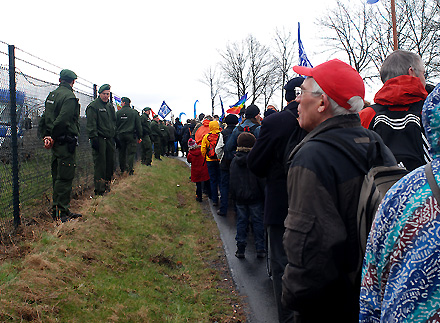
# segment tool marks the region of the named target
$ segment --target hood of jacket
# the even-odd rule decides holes
[[[189,149],[189,153],[195,156],[197,156],[201,155],[201,150],[199,145],[198,144],[195,148]]]
[[[249,151],[237,151],[234,158],[236,159],[236,163],[241,166],[246,166],[247,164],[247,157],[249,153],[250,149]]]
[[[208,127],[209,127],[209,124],[211,121],[207,119],[204,119],[202,123],[203,126]]]
[[[209,122],[209,128],[211,133],[215,134],[220,132],[219,123],[216,121],[213,121]]]
[[[430,145],[429,152],[431,155],[431,157],[435,159],[440,157],[440,84],[435,87],[435,88],[428,96],[424,103],[422,111],[422,121],[425,133],[428,141]]]
[[[376,94],[374,98],[374,102],[378,104],[385,105],[406,105],[417,102],[426,98],[428,94],[424,87],[419,78],[408,75],[402,75],[397,77],[389,79],[383,86]]]

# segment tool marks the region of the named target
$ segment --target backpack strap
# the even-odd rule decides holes
[[[436,199],[438,204],[440,205],[440,189],[436,181],[432,170],[432,165],[430,161],[429,163],[425,165],[425,174],[429,185],[435,198]]]

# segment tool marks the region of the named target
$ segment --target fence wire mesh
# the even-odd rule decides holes
[[[18,153],[20,215],[23,222],[32,221],[35,216],[42,212],[49,212],[52,194],[51,161],[51,151],[43,148],[42,139],[38,137],[38,123],[44,111],[44,103],[49,93],[58,87],[58,84],[43,80],[39,77],[27,75],[17,66],[15,75],[16,85],[16,101]],[[9,46],[0,47],[0,100],[0,240],[14,231],[13,212],[13,190],[11,134],[11,117],[9,83],[9,70],[7,53]],[[93,185],[93,160],[86,127],[85,109],[94,98],[93,93],[94,85],[83,82],[74,87],[74,93],[80,103],[80,132],[76,156],[76,168],[72,191],[72,195],[79,195]],[[16,60],[24,64],[30,63],[17,57]],[[38,64],[30,64],[38,69]]]

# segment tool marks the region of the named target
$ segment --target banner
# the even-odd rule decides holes
[[[247,99],[247,93],[244,95],[243,95],[237,103],[229,107],[231,108],[226,111],[226,112],[232,114],[239,114],[241,109],[244,105]]]
[[[197,102],[199,102],[197,99],[194,104],[194,119],[198,118],[197,117],[196,110],[196,106]]]
[[[313,67],[308,58],[305,52],[304,47],[300,38],[300,24],[298,21],[298,36],[299,54],[299,66],[303,66],[312,68]]]
[[[117,110],[120,110],[122,107],[121,102],[121,98],[117,97],[119,96],[113,95],[113,98],[116,104],[117,108]]]
[[[220,121],[221,122],[222,122],[224,117],[225,117],[225,113],[222,100],[221,101],[221,96],[219,96],[221,105],[221,109],[222,113],[219,119]]]
[[[171,110],[165,102],[164,100],[158,112],[158,115],[164,119],[165,119],[167,115],[171,112]]]

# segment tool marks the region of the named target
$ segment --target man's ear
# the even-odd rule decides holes
[[[412,66],[410,66],[408,70],[408,75],[412,76],[417,77],[416,73]]]
[[[327,110],[330,106],[330,103],[326,94],[322,94],[321,96],[321,100],[320,105],[318,108],[318,112],[322,113],[323,112]]]

